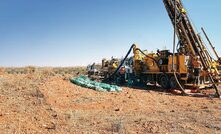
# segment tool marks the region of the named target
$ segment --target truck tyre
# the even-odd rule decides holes
[[[175,76],[171,76],[170,81],[170,87],[173,89],[175,89],[179,87],[176,79]]]
[[[160,84],[163,89],[169,89],[170,87],[169,79],[167,75],[162,75],[160,78]]]

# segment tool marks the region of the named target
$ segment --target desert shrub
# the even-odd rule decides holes
[[[86,70],[86,68],[84,67],[67,67],[65,68],[53,68],[54,73],[62,75],[66,75],[70,74],[71,75],[75,75],[76,73],[85,74]]]
[[[25,74],[29,73],[30,74],[34,73],[36,71],[36,67],[30,66],[26,67],[24,70]]]
[[[118,133],[124,133],[125,131],[125,129],[123,123],[124,122],[118,121],[111,124],[111,130],[110,128],[111,132]]]

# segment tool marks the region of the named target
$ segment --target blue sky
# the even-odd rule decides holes
[[[166,48],[170,49],[172,45],[172,26],[163,4],[162,0],[0,0],[0,51],[0,66],[26,66],[30,65],[39,66],[80,66],[95,62],[100,62],[103,57],[110,58],[112,56],[119,57],[123,57],[133,43],[137,43],[141,49],[146,49],[150,51],[155,51],[159,48],[160,49]],[[203,26],[206,30],[212,41],[216,47],[218,52],[221,54],[221,24],[220,10],[221,0],[182,0],[193,22],[198,30]]]

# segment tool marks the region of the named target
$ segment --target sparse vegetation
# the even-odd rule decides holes
[[[207,98],[200,98],[181,96],[175,96],[169,93],[166,93],[123,87],[123,92],[117,93],[112,93],[98,92],[71,84],[67,78],[77,76],[76,73],[80,72],[79,74],[85,73],[85,68],[44,68],[29,67],[25,68],[1,68],[0,83],[0,133],[71,133],[104,133],[102,134],[111,133],[175,133],[179,132],[184,133],[221,133],[221,102],[219,99]]]

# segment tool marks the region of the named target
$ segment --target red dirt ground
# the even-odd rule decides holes
[[[123,87],[123,91],[119,93],[113,92],[97,92],[90,89],[83,88],[70,83],[67,77],[53,73],[49,73],[35,72],[36,73],[22,74],[0,74],[0,134],[9,133],[73,133],[91,133],[107,134],[118,133],[126,134],[135,133],[141,134],[144,133],[166,133],[170,134],[181,133],[188,134],[190,133],[221,134],[221,100],[219,99],[204,97],[198,97],[178,96],[163,92],[150,90],[133,89],[131,88]]]

